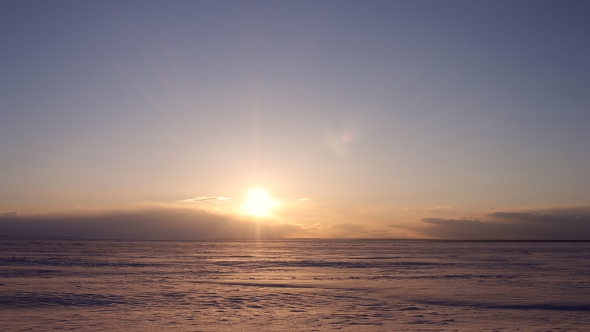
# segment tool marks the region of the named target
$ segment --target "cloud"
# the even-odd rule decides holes
[[[310,198],[299,198],[295,200],[299,201],[308,201],[312,199]]]
[[[172,207],[158,207],[133,210],[123,210],[96,212],[81,212],[77,209],[66,213],[22,214],[15,212],[0,212],[0,236],[11,236],[104,239],[156,240],[199,240],[224,238],[231,239],[270,239],[311,237],[320,238],[356,238],[417,237],[443,239],[474,240],[590,240],[590,207],[565,208],[539,211],[500,211],[476,217],[452,218],[423,218],[413,225],[376,223],[371,225],[366,218],[355,221],[330,223],[328,220],[313,224],[261,219],[195,209]]]
[[[403,233],[397,231],[393,231],[379,227],[375,227],[375,225],[369,225],[354,223],[343,222],[329,225],[323,229],[323,234],[330,238],[368,238],[372,239],[381,238],[399,238],[404,237]]]
[[[433,208],[424,208],[426,209],[420,208],[403,208],[400,210],[404,211],[408,211],[408,212],[412,211],[423,212],[421,211],[432,212],[444,212],[449,210],[453,207],[449,206],[437,206]]]
[[[574,207],[542,211],[522,212],[496,212],[488,214],[481,218],[462,218],[454,219],[432,218],[423,218],[419,220],[427,225],[419,231],[426,237],[444,239],[459,239],[464,240],[468,239],[479,240],[486,239],[497,240],[590,240],[590,207]]]
[[[21,215],[17,213],[4,213],[0,215],[0,235],[7,236],[50,237],[98,239],[164,240],[200,240],[216,238],[251,239],[262,238],[281,238],[298,237],[306,233],[304,229],[297,225],[268,220],[242,219],[230,215],[212,213],[201,210],[174,208],[153,208],[133,211],[112,211],[82,214],[78,213],[27,215]]]
[[[257,239],[306,238],[366,238],[387,237],[390,232],[372,229],[366,225],[345,222],[332,224],[318,223],[311,224],[247,217],[206,211],[201,209],[167,208],[150,208],[137,210],[109,211],[93,213],[72,211],[67,213],[54,213],[31,215],[25,215],[14,212],[0,213],[0,236],[14,237],[100,239],[155,240]]]
[[[215,202],[226,201],[231,200],[231,198],[220,196],[216,196],[218,197],[198,197],[180,200],[175,201],[178,202],[209,202],[213,201]]]
[[[334,237],[350,237],[351,234],[357,234],[365,229],[364,225],[355,224],[351,223],[338,223],[328,226],[328,232]]]
[[[426,209],[427,212],[442,212],[450,209],[452,207],[448,206],[436,206],[438,207]]]

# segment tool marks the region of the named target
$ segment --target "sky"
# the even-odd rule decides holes
[[[420,1],[3,1],[0,10],[0,235],[157,239],[348,237],[379,238],[508,239],[590,239],[590,20],[590,3],[583,1]],[[253,203],[253,190],[264,196]]]

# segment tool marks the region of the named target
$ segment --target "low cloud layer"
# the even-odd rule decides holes
[[[442,239],[479,240],[487,239],[492,240],[590,240],[590,207],[578,207],[528,212],[495,212],[480,218],[462,218],[454,219],[432,218],[423,218],[419,220],[427,225],[420,231],[425,237]]]
[[[384,238],[391,234],[382,230],[376,230],[364,224],[350,223],[327,223],[301,224],[293,222],[275,220],[209,212],[205,210],[182,208],[154,208],[130,211],[112,211],[97,213],[82,213],[23,215],[16,213],[8,213],[0,214],[0,236],[19,237],[39,237],[94,239],[162,240],[245,239],[321,238]]]
[[[89,213],[78,213],[23,215],[16,213],[0,213],[0,236],[21,237],[43,237],[105,239],[158,240],[254,239],[271,239],[313,237],[342,238],[398,238],[406,236],[436,239],[477,240],[590,240],[590,206],[538,211],[514,212],[495,212],[478,217],[448,218],[422,218],[413,226],[387,225],[371,224],[361,218],[356,222],[349,222],[302,224],[265,219],[256,219],[221,213],[214,213],[203,210],[183,208],[150,208],[146,209]]]
[[[0,214],[0,236],[52,237],[98,239],[166,240],[176,239],[181,240],[199,240],[219,238],[247,239],[266,238],[284,238],[301,236],[303,231],[298,225],[288,224],[267,220],[240,219],[227,215],[210,213],[202,210],[184,209],[148,209],[132,211],[116,211],[87,214],[62,214],[20,215],[16,213],[8,213]]]

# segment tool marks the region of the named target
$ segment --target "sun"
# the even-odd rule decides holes
[[[269,215],[271,209],[277,205],[276,201],[270,198],[270,196],[266,190],[258,188],[253,188],[248,190],[245,199],[242,209],[245,214],[260,217]]]

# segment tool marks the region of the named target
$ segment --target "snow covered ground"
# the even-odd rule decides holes
[[[590,331],[590,243],[488,242],[348,241],[189,242],[158,242],[0,239],[0,331],[36,331],[59,330],[102,331],[108,330],[147,331],[175,330],[182,331],[332,331]]]

